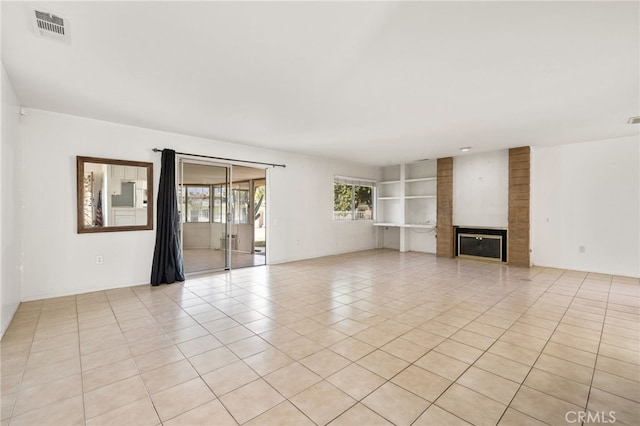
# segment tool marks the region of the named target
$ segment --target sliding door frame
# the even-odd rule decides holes
[[[225,241],[225,265],[223,269],[216,269],[208,271],[196,272],[203,273],[224,270],[233,270],[231,251],[232,243],[231,239],[234,214],[233,175],[233,166],[240,166],[258,169],[264,169],[265,173],[264,178],[266,190],[265,203],[266,201],[266,213],[267,221],[270,216],[268,199],[269,195],[268,185],[269,175],[267,165],[260,167],[253,163],[244,163],[240,161],[230,161],[207,159],[200,157],[176,153],[176,157],[177,169],[175,186],[177,194],[180,194],[181,185],[184,185],[184,163],[216,167],[224,167],[226,171],[226,221],[224,229]],[[184,259],[184,226],[187,218],[181,219],[180,228],[180,245]],[[269,249],[269,225],[267,222],[266,227],[266,250],[265,265],[268,265]],[[250,193],[251,204],[253,207],[253,202],[254,188],[251,188]],[[251,210],[249,212],[250,217],[253,217]]]
[[[224,264],[221,268],[217,268],[209,270],[199,271],[196,273],[203,273],[222,270],[231,270],[230,236],[230,230],[231,222],[229,221],[232,204],[230,191],[232,175],[232,165],[220,162],[203,160],[199,158],[195,159],[191,157],[182,155],[175,157],[179,167],[179,173],[176,174],[176,193],[181,195],[181,189],[187,185],[184,181],[184,164],[190,164],[223,168],[225,169],[225,181],[223,184],[225,188],[226,199],[224,225],[222,230],[224,237]],[[185,209],[182,213],[185,217],[180,219],[180,242],[183,258],[184,260],[184,226],[187,222],[186,217],[186,205]],[[213,194],[210,192],[210,215],[213,205]],[[189,271],[184,273],[195,273]]]

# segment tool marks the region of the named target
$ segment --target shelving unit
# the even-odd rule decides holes
[[[428,233],[436,228],[436,216],[437,164],[436,160],[427,160],[418,162],[390,166],[383,169],[382,181],[377,183],[377,215],[378,221],[373,225],[384,228],[383,237],[387,236],[386,228],[393,228],[397,229],[399,240],[397,245],[400,251],[420,251],[435,252],[435,232]],[[418,239],[418,232],[426,236]],[[415,234],[416,238],[410,238]]]
[[[382,181],[378,183],[376,187],[377,199],[377,214],[378,222],[374,225],[381,226],[395,226],[403,220],[402,215],[402,200],[401,195],[402,191],[401,172],[401,167],[399,165],[383,168]]]

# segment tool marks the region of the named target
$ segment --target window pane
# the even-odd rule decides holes
[[[213,222],[220,223],[226,223],[226,186],[222,185],[218,185],[213,187],[214,194],[213,215]]]
[[[249,202],[249,190],[242,190],[234,189],[234,200],[235,204],[234,213],[234,223],[239,224],[248,224],[249,222],[248,216]]]
[[[188,186],[187,189],[187,207],[186,205],[187,214],[186,218],[187,222],[209,222],[210,200],[210,188],[207,186],[200,187],[196,186]]]
[[[373,186],[334,182],[334,220],[373,220]]]
[[[186,212],[186,207],[185,203],[186,199],[185,194],[186,189],[185,187],[181,185],[180,190],[178,194],[178,206],[179,218],[180,222],[184,223],[186,219],[185,210]]]
[[[352,203],[353,199],[353,185],[340,184],[334,183],[334,220],[349,220],[353,219],[352,209],[353,209]]]
[[[372,188],[373,187],[368,186],[354,186],[354,197],[355,219],[358,220],[371,220],[373,217]]]

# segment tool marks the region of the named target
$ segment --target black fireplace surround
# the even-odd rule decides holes
[[[468,256],[481,258],[485,258],[489,260],[507,262],[507,230],[503,229],[489,228],[455,227],[454,248],[456,256]]]

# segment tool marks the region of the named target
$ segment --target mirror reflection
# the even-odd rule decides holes
[[[87,157],[78,157],[78,232],[101,232],[135,230],[152,229],[153,220],[152,173],[152,163],[135,162]]]

